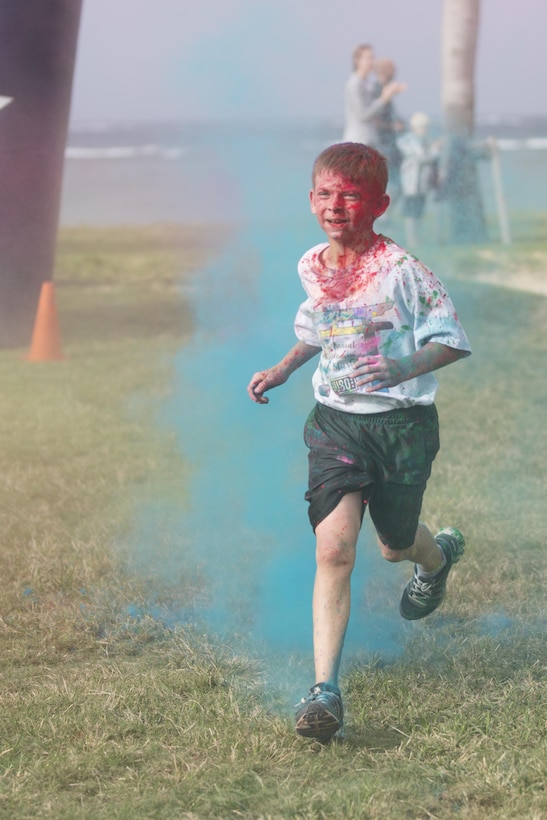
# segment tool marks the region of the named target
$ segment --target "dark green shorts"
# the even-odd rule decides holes
[[[343,495],[360,490],[363,501],[363,515],[368,503],[372,520],[381,541],[394,550],[408,548],[414,543],[425,487],[431,472],[431,465],[439,449],[439,432],[436,406],[416,406],[375,414],[356,414],[339,411],[318,403],[308,417],[304,432],[304,440],[309,450],[309,488],[305,496],[309,504],[309,516],[313,529],[334,510]]]

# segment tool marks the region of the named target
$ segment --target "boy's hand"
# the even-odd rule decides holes
[[[404,366],[404,360],[391,359],[380,355],[366,357],[360,360],[359,366],[351,374],[355,379],[358,387],[367,385],[367,392],[374,392],[383,389],[396,386],[409,377]]]
[[[255,373],[252,378],[247,388],[248,395],[254,403],[267,404],[270,400],[263,395],[267,390],[280,385],[286,382],[288,377],[287,372],[276,366],[267,370]]]
[[[392,359],[379,355],[375,355],[362,358],[352,374],[356,381],[357,386],[367,386],[367,392],[374,392],[379,390],[396,386],[402,382],[436,370],[469,355],[470,351],[451,348],[441,343],[430,341],[413,354],[399,359]]]
[[[270,400],[263,395],[266,391],[285,383],[291,374],[306,362],[319,353],[320,347],[311,346],[299,340],[278,364],[266,370],[254,374],[247,388],[248,395],[254,403],[267,404]]]

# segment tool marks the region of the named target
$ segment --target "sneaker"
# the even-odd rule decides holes
[[[341,727],[343,723],[343,707],[340,689],[327,683],[317,683],[310,691],[309,695],[303,698],[295,707],[296,731],[299,735],[317,740],[324,743],[328,742]]]
[[[465,543],[464,538],[460,531],[454,528],[444,528],[434,537],[446,559],[446,563],[437,575],[426,578],[419,576],[416,565],[412,578],[404,589],[400,603],[400,613],[406,620],[417,620],[425,617],[439,607],[445,597],[447,577],[453,564],[457,563],[464,551]]]

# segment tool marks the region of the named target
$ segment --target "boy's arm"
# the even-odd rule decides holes
[[[365,357],[360,360],[359,366],[354,372],[358,386],[369,385],[368,392],[373,392],[386,388],[393,387],[403,382],[443,367],[469,355],[470,351],[452,348],[437,342],[428,342],[415,353],[399,359],[391,359],[380,355]]]
[[[284,383],[294,371],[320,352],[320,347],[311,346],[299,340],[279,363],[271,368],[254,374],[247,388],[248,394],[252,401],[262,404],[268,403],[269,399],[263,395],[268,390]]]

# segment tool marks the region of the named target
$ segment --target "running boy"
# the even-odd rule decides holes
[[[464,551],[464,538],[458,530],[448,527],[434,536],[419,520],[424,490],[439,446],[437,413],[433,402],[438,384],[431,372],[470,354],[469,343],[444,286],[429,269],[388,238],[374,233],[373,224],[389,205],[386,159],[371,147],[356,143],[341,143],[325,149],[314,162],[310,205],[329,241],[311,248],[300,260],[298,271],[307,297],[298,311],[294,325],[298,342],[275,367],[253,374],[247,390],[254,403],[267,404],[266,391],[284,383],[293,371],[320,352],[320,359],[312,380],[316,403],[305,425],[305,441],[309,451],[309,517],[316,536],[316,573],[313,597],[313,634],[316,683],[296,707],[296,730],[300,734],[326,743],[343,724],[343,706],[338,680],[343,643],[350,612],[350,578],[364,512],[368,505],[383,557],[390,562],[413,561],[415,573],[402,593],[400,615],[411,620],[426,617],[443,602],[448,572]]]

